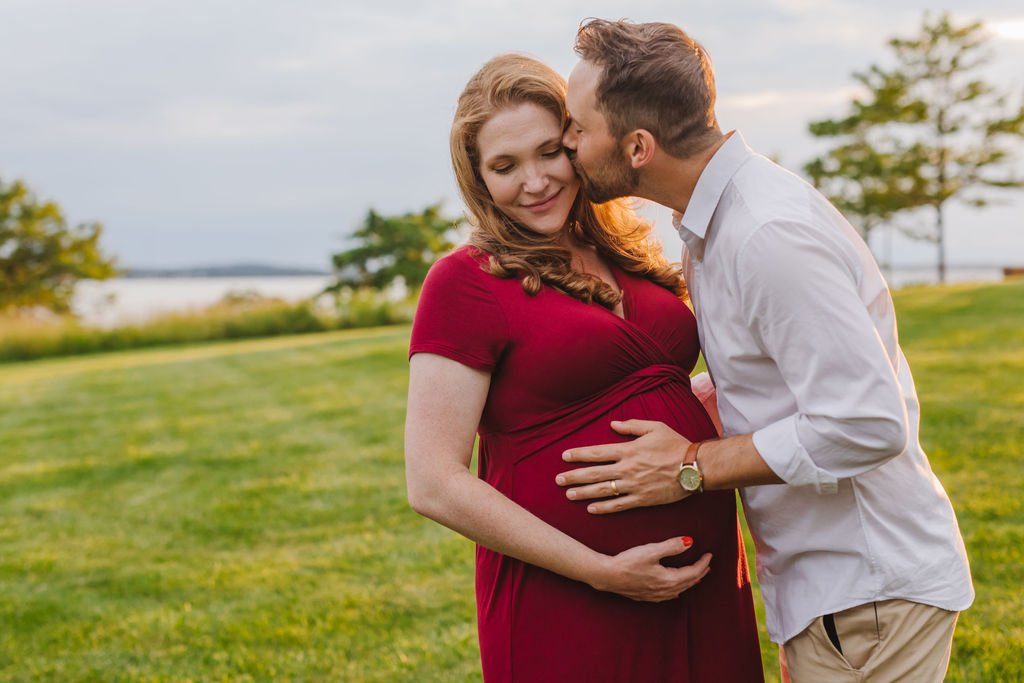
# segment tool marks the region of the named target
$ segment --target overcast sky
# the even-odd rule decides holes
[[[59,201],[71,222],[98,220],[106,226],[105,244],[122,265],[139,267],[257,262],[325,268],[370,206],[384,213],[406,212],[443,199],[449,212],[461,212],[449,163],[447,137],[456,98],[468,77],[489,57],[506,50],[532,53],[566,75],[577,59],[570,48],[579,22],[589,16],[677,22],[709,49],[717,71],[720,124],[741,130],[751,146],[796,170],[821,147],[805,132],[808,120],[841,113],[852,92],[851,72],[886,59],[885,38],[914,32],[925,9],[952,11],[959,18],[983,19],[996,33],[990,79],[1019,97],[1024,90],[1024,6],[1014,0],[977,0],[956,3],[880,0],[717,0],[713,2],[530,0],[354,0],[89,0],[0,0],[0,179],[24,178],[41,197]],[[1024,264],[1024,191],[993,210],[949,212],[950,260],[954,263]],[[647,208],[673,258],[680,246],[663,211]],[[897,261],[929,261],[932,250],[897,242]]]

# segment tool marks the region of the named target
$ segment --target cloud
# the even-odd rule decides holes
[[[449,211],[459,211],[447,150],[447,137],[456,97],[471,74],[488,58],[504,50],[531,53],[565,74],[576,61],[571,42],[581,20],[591,16],[677,22],[707,46],[716,61],[722,125],[741,129],[752,146],[796,165],[812,153],[805,123],[837,112],[856,88],[850,73],[884,57],[884,38],[912,33],[933,0],[768,0],[731,0],[686,4],[665,0],[567,0],[307,0],[289,4],[274,0],[44,0],[0,0],[0,61],[5,67],[0,95],[0,175],[28,178],[42,195],[61,201],[72,220],[96,219],[108,224],[106,238],[125,263],[189,263],[200,253],[206,261],[231,261],[244,245],[248,257],[318,265],[372,205],[383,212],[403,212],[446,197]],[[1005,0],[974,0],[973,11],[992,20],[1004,79],[1018,79],[1020,41],[1009,37],[1017,16],[1007,16]]]
[[[264,145],[276,139],[308,135],[336,115],[336,109],[329,104],[312,102],[291,102],[269,103],[224,99],[184,98],[179,100],[161,103],[143,112],[126,112],[103,116],[49,116],[55,124],[37,144],[48,146],[64,146],[87,140],[90,147],[103,146],[109,149],[127,147],[159,150],[181,145],[203,147],[211,151],[219,146],[251,143]],[[20,121],[25,129],[39,124],[39,120]],[[16,126],[11,116],[7,123]]]
[[[853,97],[860,96],[866,92],[859,84],[823,90],[815,89],[771,90],[729,95],[719,98],[718,103],[721,110],[749,110],[782,109],[790,112],[822,110],[850,102]]]
[[[268,103],[210,99],[197,99],[169,103],[157,111],[153,121],[134,128],[126,135],[133,142],[138,143],[156,138],[163,142],[209,143],[214,144],[228,142],[235,144],[246,141],[265,142],[269,139],[299,135],[319,125],[337,112],[330,104],[311,102],[290,102]],[[108,135],[113,133],[116,139],[125,135],[123,131],[106,131]]]
[[[1024,41],[1024,18],[1013,18],[995,21],[987,24],[987,27],[997,39],[1009,41]]]

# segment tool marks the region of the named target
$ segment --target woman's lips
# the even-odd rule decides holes
[[[532,212],[539,213],[545,211],[553,206],[556,200],[563,190],[559,188],[559,190],[546,199],[540,202],[534,204],[524,205],[522,206]]]

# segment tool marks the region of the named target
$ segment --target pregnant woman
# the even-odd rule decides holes
[[[648,239],[650,228],[621,203],[593,204],[580,193],[580,182],[560,142],[567,122],[564,79],[543,64],[521,55],[503,55],[489,62],[470,80],[459,100],[451,135],[451,152],[457,180],[474,225],[470,243],[435,263],[424,285],[412,332],[406,450],[409,499],[414,509],[475,541],[478,626],[484,677],[488,683],[512,681],[746,682],[763,680],[748,574],[732,491],[701,493],[676,503],[610,515],[592,515],[554,482],[567,467],[561,455],[568,448],[625,439],[611,430],[610,421],[636,418],[663,421],[695,442],[716,436],[714,425],[690,389],[689,376],[700,352],[694,317],[681,298],[684,288],[679,274]],[[479,478],[469,471],[475,435],[479,435]]]

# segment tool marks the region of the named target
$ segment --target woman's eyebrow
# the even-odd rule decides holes
[[[513,160],[516,158],[516,154],[506,153],[500,153],[482,160],[484,164],[492,164],[498,161]],[[536,148],[538,150],[551,146],[556,146],[561,147],[561,137],[553,137],[538,144]]]

